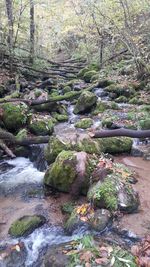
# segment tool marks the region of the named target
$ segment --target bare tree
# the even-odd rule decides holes
[[[9,48],[10,60],[10,70],[12,71],[13,54],[13,7],[12,0],[5,0],[6,6],[7,15],[8,21],[8,44]]]
[[[34,59],[35,41],[35,29],[34,14],[34,0],[30,0],[30,63],[33,63]]]

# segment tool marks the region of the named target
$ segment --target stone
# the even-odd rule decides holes
[[[74,111],[75,114],[84,113],[88,111],[96,104],[97,98],[95,94],[91,92],[87,91],[84,91],[80,96],[75,106]]]
[[[91,80],[93,76],[94,76],[98,73],[94,70],[92,70],[85,72],[85,73],[83,77],[84,81],[88,83],[90,83]]]
[[[78,128],[86,129],[91,127],[93,124],[93,120],[90,118],[86,118],[82,119],[75,124],[75,127]]]
[[[37,228],[42,226],[46,221],[46,220],[43,216],[39,215],[34,215],[32,216],[24,216],[17,220],[10,226],[9,233],[11,236],[16,237],[26,236],[30,234]]]
[[[47,118],[43,116],[33,116],[28,127],[31,132],[32,133],[36,135],[41,136],[49,135],[53,133],[54,127],[53,121],[51,117],[47,117]]]
[[[7,129],[8,130],[14,132],[18,131],[21,127],[25,126],[27,122],[28,108],[26,104],[18,104],[6,103],[1,106],[2,110],[3,108],[3,113],[2,120],[4,124]]]

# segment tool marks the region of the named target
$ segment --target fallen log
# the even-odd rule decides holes
[[[14,158],[16,157],[14,154],[7,146],[1,139],[0,141],[0,147],[9,157]]]
[[[65,95],[54,96],[56,97],[51,97],[48,99],[33,100],[21,99],[17,98],[11,99],[4,99],[0,100],[0,104],[6,103],[9,102],[23,102],[30,106],[40,105],[43,104],[57,102],[65,100],[67,100],[75,98],[75,97],[80,95],[83,91],[91,91],[98,86],[98,83],[96,83],[91,86],[85,89],[80,91],[76,91],[64,94]]]
[[[93,138],[101,138],[116,137],[121,136],[135,138],[146,138],[150,137],[150,130],[134,130],[122,128],[118,129],[112,130],[106,130],[96,131],[95,133],[91,133],[90,136]]]

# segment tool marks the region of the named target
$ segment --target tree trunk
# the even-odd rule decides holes
[[[133,130],[121,128],[119,129],[112,130],[108,130],[96,131],[97,132],[91,134],[90,133],[91,137],[96,138],[113,137],[122,136],[134,138],[149,138],[150,136],[150,130]]]
[[[9,55],[10,66],[10,70],[12,73],[13,59],[13,3],[12,5],[13,1],[11,0],[5,0],[6,6],[7,15],[8,19],[8,39]]]
[[[30,63],[33,64],[34,58],[35,40],[35,29],[34,14],[34,0],[30,0]]]

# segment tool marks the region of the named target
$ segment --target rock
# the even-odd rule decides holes
[[[136,92],[134,87],[130,84],[112,84],[105,88],[106,91],[110,93],[115,93],[116,95],[116,97],[124,96],[125,97],[130,98],[132,95],[133,97]]]
[[[93,123],[93,120],[89,118],[86,118],[82,119],[75,124],[75,127],[79,128],[86,129],[91,127]]]
[[[3,108],[3,113],[2,120],[6,128],[10,131],[15,132],[17,131],[27,123],[28,108],[27,105],[23,104],[18,104],[6,103],[1,106],[2,110]]]
[[[71,91],[72,90],[70,86],[68,86],[68,85],[64,87],[63,90],[63,94],[64,94]]]
[[[4,96],[6,92],[7,91],[3,85],[0,85],[0,97],[4,97]]]
[[[116,164],[118,165],[113,165],[112,172],[113,173],[109,174],[101,179],[96,183],[92,185],[87,194],[89,200],[93,202],[96,207],[109,209],[112,210],[118,210],[129,213],[136,211],[137,211],[139,204],[139,200],[137,192],[134,191],[131,184],[130,183],[129,179],[124,179],[124,175],[129,178],[131,174],[129,170],[128,172],[125,166]],[[126,172],[125,174],[123,173]]]
[[[66,232],[67,231],[70,235],[74,230],[78,229],[83,226],[88,229],[89,228],[93,230],[98,231],[100,232],[104,230],[110,222],[111,218],[112,217],[110,212],[109,211],[104,209],[99,209],[95,210],[89,205],[91,204],[83,204],[80,206],[75,207],[65,225]],[[81,209],[81,214],[80,212]]]
[[[27,251],[24,244],[21,242],[13,245],[9,245],[2,249],[0,249],[0,267],[25,267],[25,264],[27,255]]]
[[[65,248],[66,250],[65,246],[67,246],[67,244],[60,244],[62,245],[54,246],[49,249],[48,250],[45,256],[44,255],[44,260],[42,266],[45,267],[61,267],[59,266],[64,267],[69,266],[70,261],[70,257],[64,253]]]
[[[68,121],[68,115],[58,114],[59,113],[54,113],[52,114],[55,119],[60,122],[63,122]]]
[[[93,76],[94,76],[98,73],[94,70],[92,70],[85,72],[85,73],[83,77],[84,81],[88,83],[90,83],[91,80]]]
[[[123,96],[121,96],[119,97],[114,100],[118,103],[127,103],[128,101],[127,97]]]
[[[9,234],[14,237],[17,237],[26,236],[30,234],[37,228],[42,226],[46,221],[46,220],[43,216],[39,215],[35,215],[31,216],[25,216],[15,221],[11,226],[9,230]]]
[[[22,141],[20,140],[27,138],[28,133],[26,129],[23,129],[21,130],[17,133],[16,138],[18,141]]]
[[[92,112],[92,115],[98,115],[99,113],[103,113],[105,110],[110,108],[110,106],[106,103],[101,101],[97,101],[97,102],[96,106]]]
[[[138,105],[136,104],[142,105],[143,103],[143,101],[138,98],[140,97],[134,97],[130,99],[129,104],[133,104]]]
[[[95,140],[90,138],[87,136],[80,139],[81,138],[76,138],[74,141],[70,140],[69,139],[69,134],[67,139],[66,139],[58,137],[59,136],[53,137],[55,136],[50,137],[48,145],[45,150],[45,157],[48,162],[49,163],[50,163],[54,162],[59,153],[63,150],[68,151],[68,150],[72,150],[79,151],[77,152],[83,151],[90,154],[100,154],[101,152],[99,143]]]
[[[141,129],[144,130],[150,130],[150,118],[148,118],[144,120],[140,120],[139,123]]]
[[[31,132],[32,133],[39,136],[43,136],[47,135],[52,134],[53,130],[54,130],[54,126],[53,121],[51,117],[39,116],[33,116],[28,127]]]
[[[102,79],[98,81],[98,83],[97,87],[100,88],[104,88],[109,86],[115,83],[114,82],[114,81],[106,79]]]
[[[83,113],[89,111],[89,109],[90,109],[96,104],[97,98],[95,94],[91,92],[87,91],[84,91],[80,96],[75,106],[74,113],[76,114]]]
[[[86,68],[81,69],[78,74],[79,79],[80,78],[83,78],[85,73],[89,71],[89,68],[86,67]]]
[[[89,181],[92,171],[93,171],[95,162],[93,162],[85,152],[66,151],[62,151],[57,157],[55,161],[46,172],[44,178],[44,184],[53,188],[59,191],[69,193],[69,192],[76,196],[77,193],[77,195],[81,193],[87,194],[85,193],[87,192],[89,185]]]
[[[98,141],[100,148],[101,152],[113,154],[126,153],[130,153],[132,148],[132,144],[133,142],[132,138],[126,137],[111,137],[109,138],[99,138]]]

